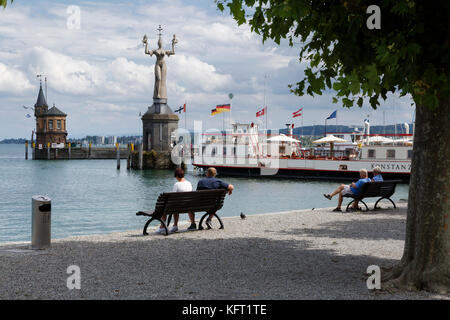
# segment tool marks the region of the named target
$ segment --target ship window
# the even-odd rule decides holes
[[[49,120],[48,123],[49,130],[52,130],[53,128],[53,120]]]
[[[57,120],[57,129],[61,129],[61,120]]]
[[[224,145],[223,150],[223,155],[226,155],[227,153],[226,147]]]
[[[375,158],[376,156],[376,150],[374,149],[369,149],[368,152],[368,158]]]
[[[395,159],[395,150],[393,149],[388,149],[386,152],[386,158],[391,159]]]
[[[215,146],[212,150],[211,155],[214,156],[215,156],[216,152],[216,148]]]
[[[408,150],[407,153],[407,159],[412,159],[413,151],[414,150]]]

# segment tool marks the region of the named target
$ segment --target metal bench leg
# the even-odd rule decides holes
[[[165,222],[158,218],[150,218],[146,223],[143,230],[143,235],[148,235],[147,230],[148,227],[153,220],[157,220],[158,221],[164,226],[166,232],[165,236],[167,236],[169,233],[167,226],[165,223]]]
[[[367,205],[363,200],[359,200],[359,202],[363,203],[366,209],[365,212],[368,212],[369,210],[368,206]]]
[[[214,214],[214,215],[218,220],[220,224],[219,230],[220,229],[224,229],[224,226],[222,221],[219,216],[215,213]]]
[[[202,225],[203,221],[205,218],[205,217],[209,216],[209,213],[205,213],[207,214],[204,214],[201,218],[199,222],[199,225],[198,230],[202,230],[204,229]]]
[[[378,208],[377,207],[378,203],[382,200],[384,199],[388,200],[392,203],[394,208],[396,208],[396,206],[392,199],[383,197],[381,197],[381,198],[377,200],[374,206],[374,209],[380,209]]]
[[[145,235],[143,236],[148,235],[147,230],[147,229],[150,224],[154,219],[155,218],[152,218],[148,220],[145,225],[143,231],[143,235]]]
[[[218,215],[214,212],[215,213],[208,213],[204,214],[200,220],[199,225],[199,230],[203,230],[204,229],[202,225],[204,219],[208,217],[212,214],[216,217],[219,222],[220,226],[219,229],[224,229],[224,226],[222,221]],[[209,226],[208,229],[210,229]]]
[[[354,199],[350,202],[349,202],[346,208],[346,211],[347,213],[350,206],[355,200]]]

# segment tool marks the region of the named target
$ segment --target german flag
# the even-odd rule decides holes
[[[231,105],[229,104],[225,104],[223,105],[218,105],[216,106],[216,110],[220,112],[230,112],[231,110]]]
[[[215,109],[217,108],[211,110],[211,116],[213,116],[217,114],[222,113],[220,112]]]

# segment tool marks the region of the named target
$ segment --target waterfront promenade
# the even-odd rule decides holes
[[[23,243],[0,245],[0,299],[249,299],[436,299],[449,298],[424,292],[376,293],[366,288],[366,270],[369,265],[390,266],[400,259],[403,251],[406,215],[406,203],[400,203],[398,209],[384,209],[371,214],[330,212],[332,208],[294,211],[260,215],[249,215],[243,220],[238,217],[224,217],[225,229],[177,233],[167,237],[152,234],[144,238],[139,230],[103,235],[81,236],[52,241],[52,249],[43,251],[27,251],[28,245]],[[66,285],[69,276],[66,272],[69,265],[78,265],[81,271],[81,290],[69,290]]]

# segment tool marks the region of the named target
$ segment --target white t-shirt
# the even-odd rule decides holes
[[[185,181],[175,183],[173,188],[173,192],[188,192],[192,191],[192,185],[189,181],[185,180]]]

